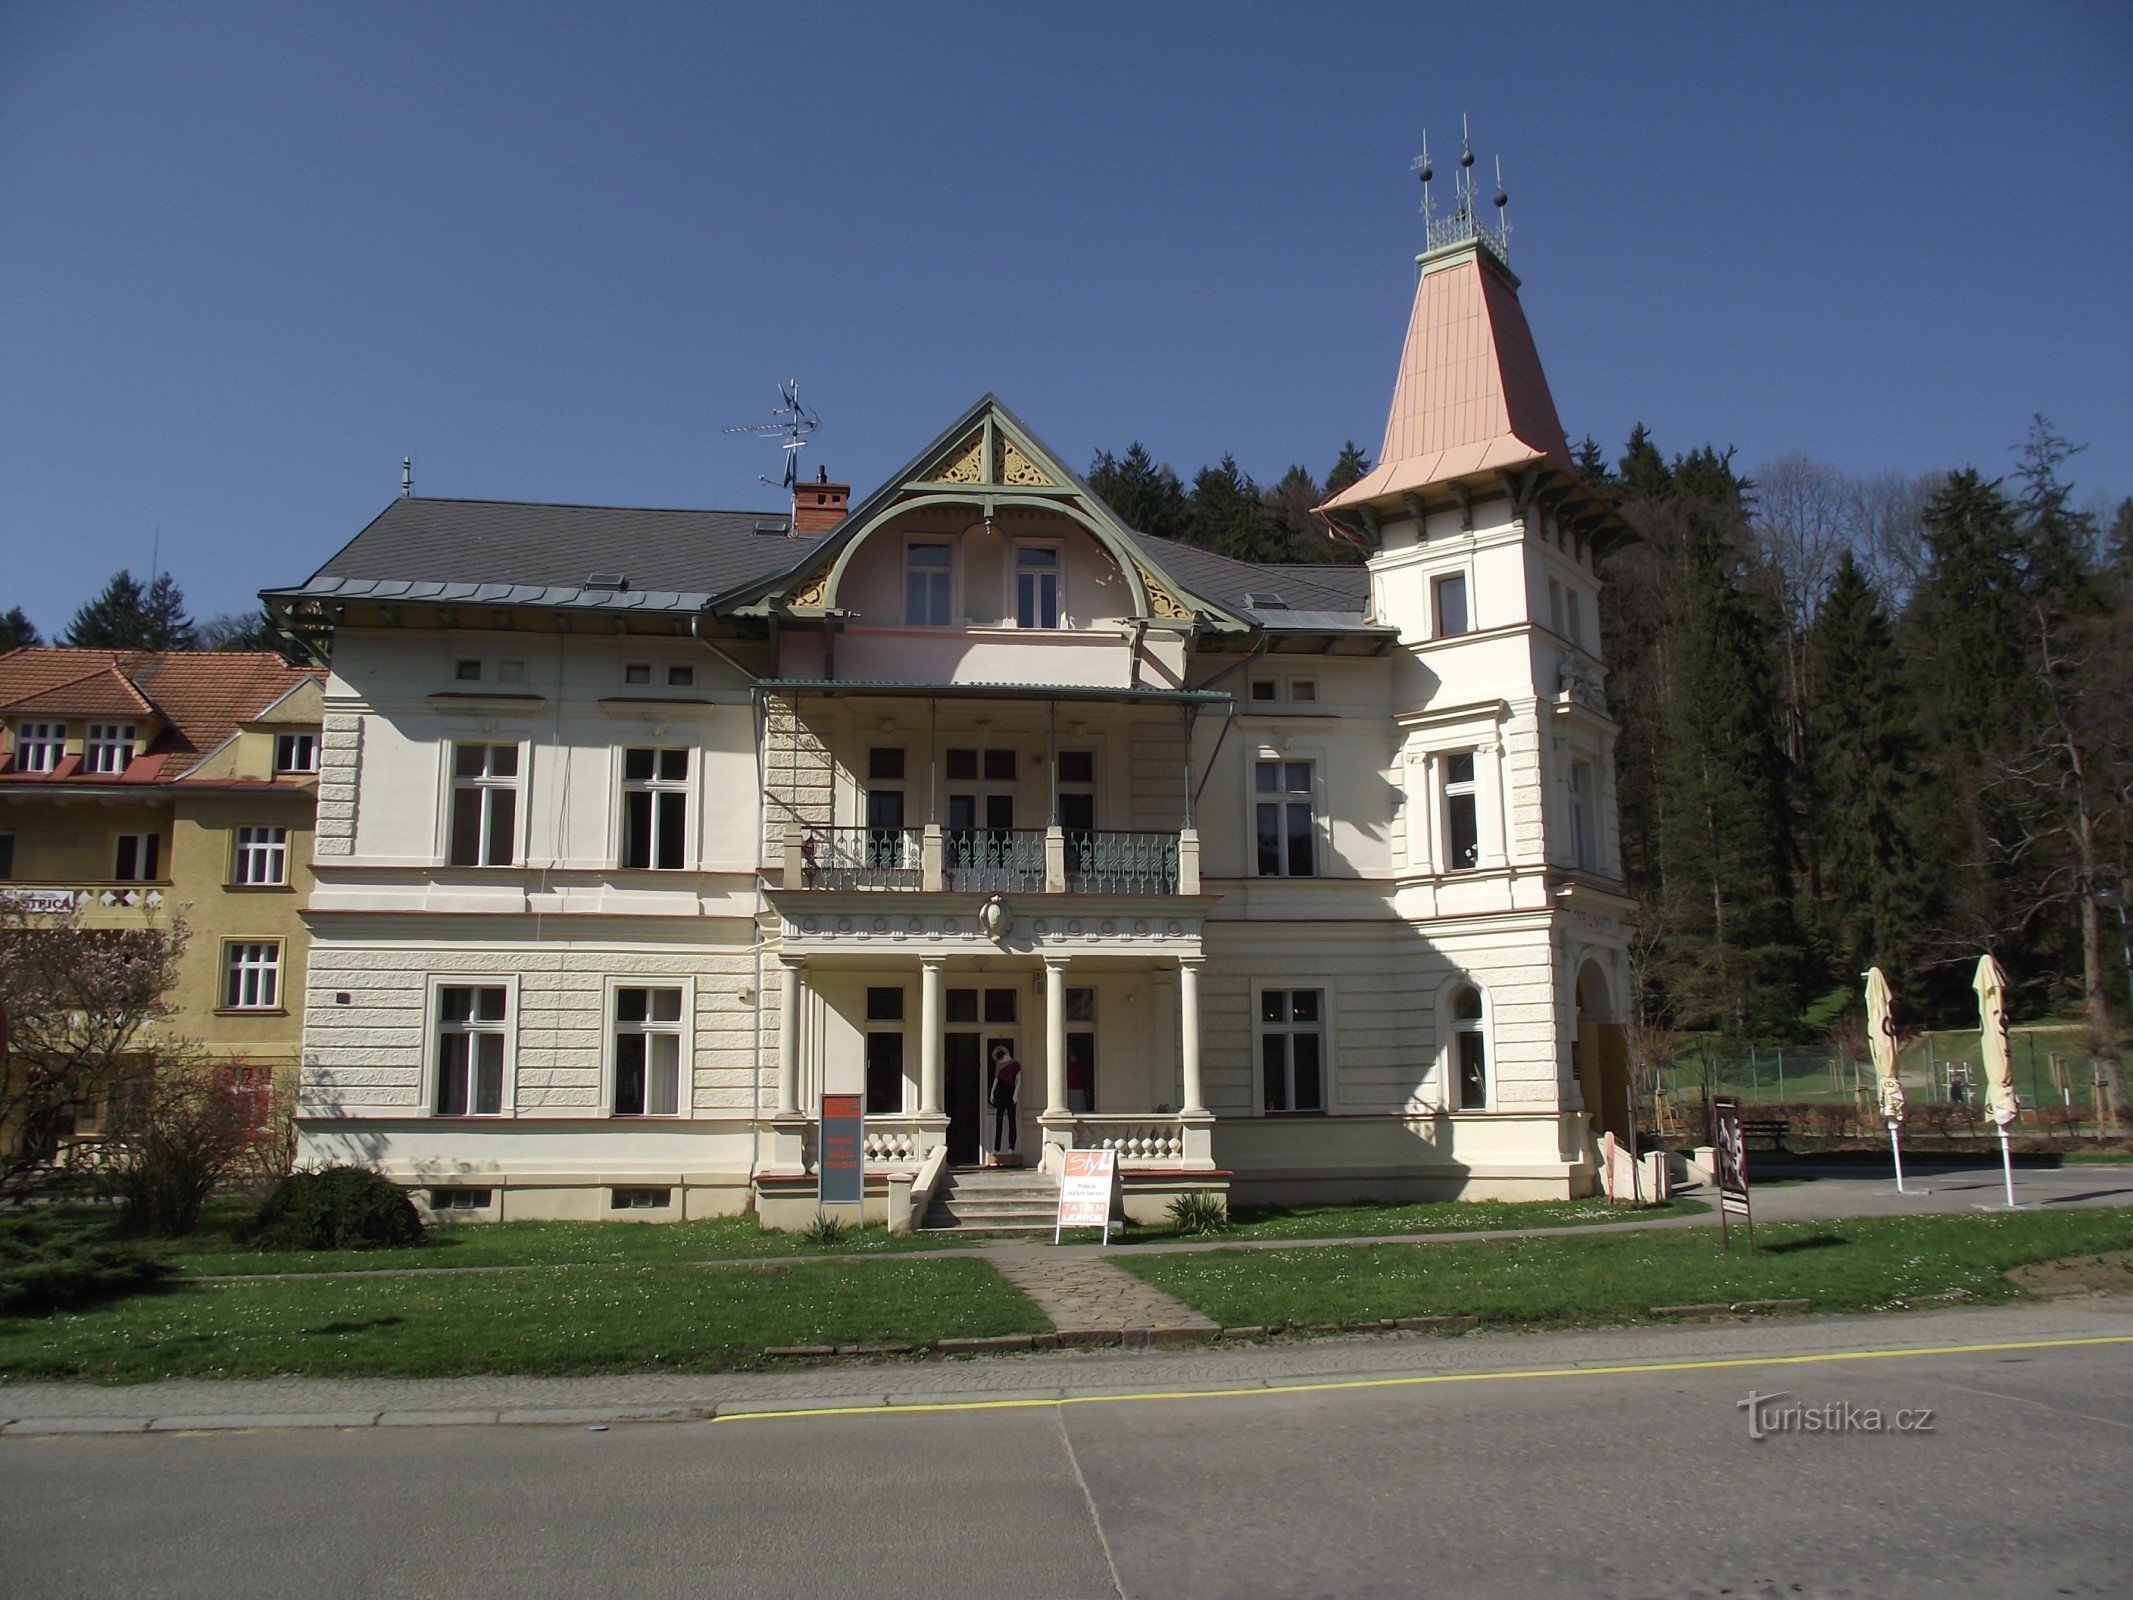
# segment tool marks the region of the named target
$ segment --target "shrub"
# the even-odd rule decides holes
[[[138,1082],[120,1126],[106,1145],[106,1165],[100,1179],[105,1191],[120,1202],[122,1222],[127,1231],[171,1238],[191,1234],[207,1199],[239,1167],[251,1138],[252,1108],[215,1069],[196,1061],[166,1058]]]
[[[846,1223],[840,1218],[819,1213],[805,1231],[805,1237],[811,1243],[824,1246],[835,1246],[841,1242],[846,1230]]]
[[[317,1171],[293,1173],[276,1186],[245,1231],[245,1240],[256,1249],[316,1251],[402,1247],[420,1243],[424,1227],[412,1201],[400,1187],[376,1172],[357,1166],[336,1166]]]
[[[1168,1217],[1175,1230],[1182,1235],[1203,1235],[1217,1234],[1228,1231],[1229,1221],[1226,1205],[1222,1197],[1206,1191],[1194,1191],[1175,1196],[1168,1207]]]
[[[114,1297],[147,1286],[168,1273],[165,1264],[136,1247],[106,1240],[86,1239],[41,1217],[19,1217],[0,1222],[0,1314],[40,1315]]]

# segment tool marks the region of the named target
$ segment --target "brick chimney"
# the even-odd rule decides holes
[[[793,490],[793,530],[796,535],[824,534],[840,523],[848,513],[850,484],[829,482],[825,467],[819,470],[817,481],[796,483]]]

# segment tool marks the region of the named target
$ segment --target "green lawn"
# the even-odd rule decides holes
[[[2027,1261],[2133,1247],[2133,1210],[2079,1210],[2002,1216],[1942,1216],[1773,1225],[1757,1229],[1758,1250],[1750,1252],[1737,1232],[1731,1252],[1722,1249],[1718,1229],[1667,1230],[1481,1243],[1323,1247],[1297,1252],[1256,1250],[1118,1257],[1118,1264],[1227,1326],[1349,1324],[1388,1317],[1466,1314],[1494,1323],[1545,1326],[1648,1320],[1652,1306],[1805,1297],[1815,1310],[1852,1311],[1886,1307],[1902,1299],[1960,1289],[1983,1301],[2010,1298],[2018,1293],[2002,1274]]]
[[[166,1377],[421,1376],[725,1370],[757,1365],[766,1346],[871,1342],[933,1343],[943,1338],[1047,1331],[1046,1319],[986,1263],[972,1259],[769,1263],[707,1269],[666,1262],[560,1266],[513,1273],[189,1283],[129,1295],[90,1309],[41,1317],[0,1317],[0,1378],[141,1381]],[[616,1234],[661,1234],[672,1229],[615,1227]]]
[[[1219,1238],[1236,1240],[1303,1239],[1597,1225],[1707,1210],[1701,1202],[1681,1197],[1640,1209],[1627,1204],[1611,1206],[1602,1197],[1582,1200],[1521,1202],[1460,1200],[1398,1204],[1335,1204],[1281,1207],[1241,1205],[1231,1207],[1231,1228]],[[1168,1223],[1130,1229],[1125,1237],[1127,1243],[1166,1241],[1179,1237]]]

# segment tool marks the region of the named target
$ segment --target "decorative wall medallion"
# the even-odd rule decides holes
[[[847,917],[838,919],[835,930],[840,934],[848,934],[852,931],[853,925],[852,920]]]
[[[995,893],[988,896],[978,912],[979,927],[986,937],[996,940],[1004,939],[1012,925],[1011,912],[1003,895]]]
[[[1033,927],[1035,934],[1041,937],[1049,934],[1051,927],[1049,919],[1040,918],[1035,920]]]
[[[948,917],[942,924],[942,932],[948,936],[956,936],[960,931],[958,918]]]
[[[1067,934],[1072,937],[1080,937],[1083,932],[1083,923],[1078,919],[1070,919],[1067,925]]]
[[[877,935],[882,935],[888,933],[888,923],[885,917],[876,917],[872,923],[872,932]]]
[[[804,919],[801,924],[801,931],[808,934],[814,934],[819,932],[819,920],[811,916]]]
[[[908,920],[906,931],[911,936],[918,936],[923,931],[923,923],[921,919],[915,917]]]
[[[1166,926],[1166,933],[1171,936],[1178,936],[1183,932],[1181,923],[1176,920],[1170,920]]]
[[[1116,935],[1117,930],[1117,924],[1115,920],[1107,919],[1101,923],[1101,933],[1106,936]]]
[[[1145,937],[1149,932],[1150,924],[1145,920],[1136,920],[1133,931],[1136,936]]]

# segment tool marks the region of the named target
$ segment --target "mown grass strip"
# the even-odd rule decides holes
[[[1396,1204],[1340,1204],[1285,1206],[1238,1205],[1231,1208],[1229,1228],[1218,1237],[1245,1241],[1493,1231],[1514,1229],[1594,1226],[1695,1213],[1707,1209],[1700,1201],[1677,1197],[1653,1206],[1611,1205],[1604,1199],[1522,1202],[1458,1200]],[[1176,1229],[1162,1224],[1128,1230],[1127,1243],[1165,1241],[1179,1237]]]
[[[714,1372],[758,1366],[765,1347],[895,1342],[929,1347],[944,1338],[1044,1332],[1049,1323],[982,1260],[770,1264],[711,1270],[675,1263],[572,1265],[515,1273],[182,1283],[47,1317],[0,1317],[0,1375],[13,1380],[67,1378],[129,1383],[169,1377],[234,1378],[278,1375],[432,1377],[502,1373],[556,1375],[643,1371]]]
[[[2070,1210],[2050,1213],[1869,1219],[1775,1225],[1758,1228],[1752,1253],[1739,1233],[1728,1252],[1713,1228],[1423,1245],[1377,1245],[1113,1257],[1116,1263],[1225,1326],[1277,1323],[1293,1327],[1413,1316],[1467,1314],[1487,1323],[1541,1327],[1652,1320],[1654,1306],[1803,1299],[1816,1311],[1864,1311],[1958,1290],[1988,1303],[2017,1295],[2005,1271],[2027,1262],[2133,1246],[2133,1210]]]

